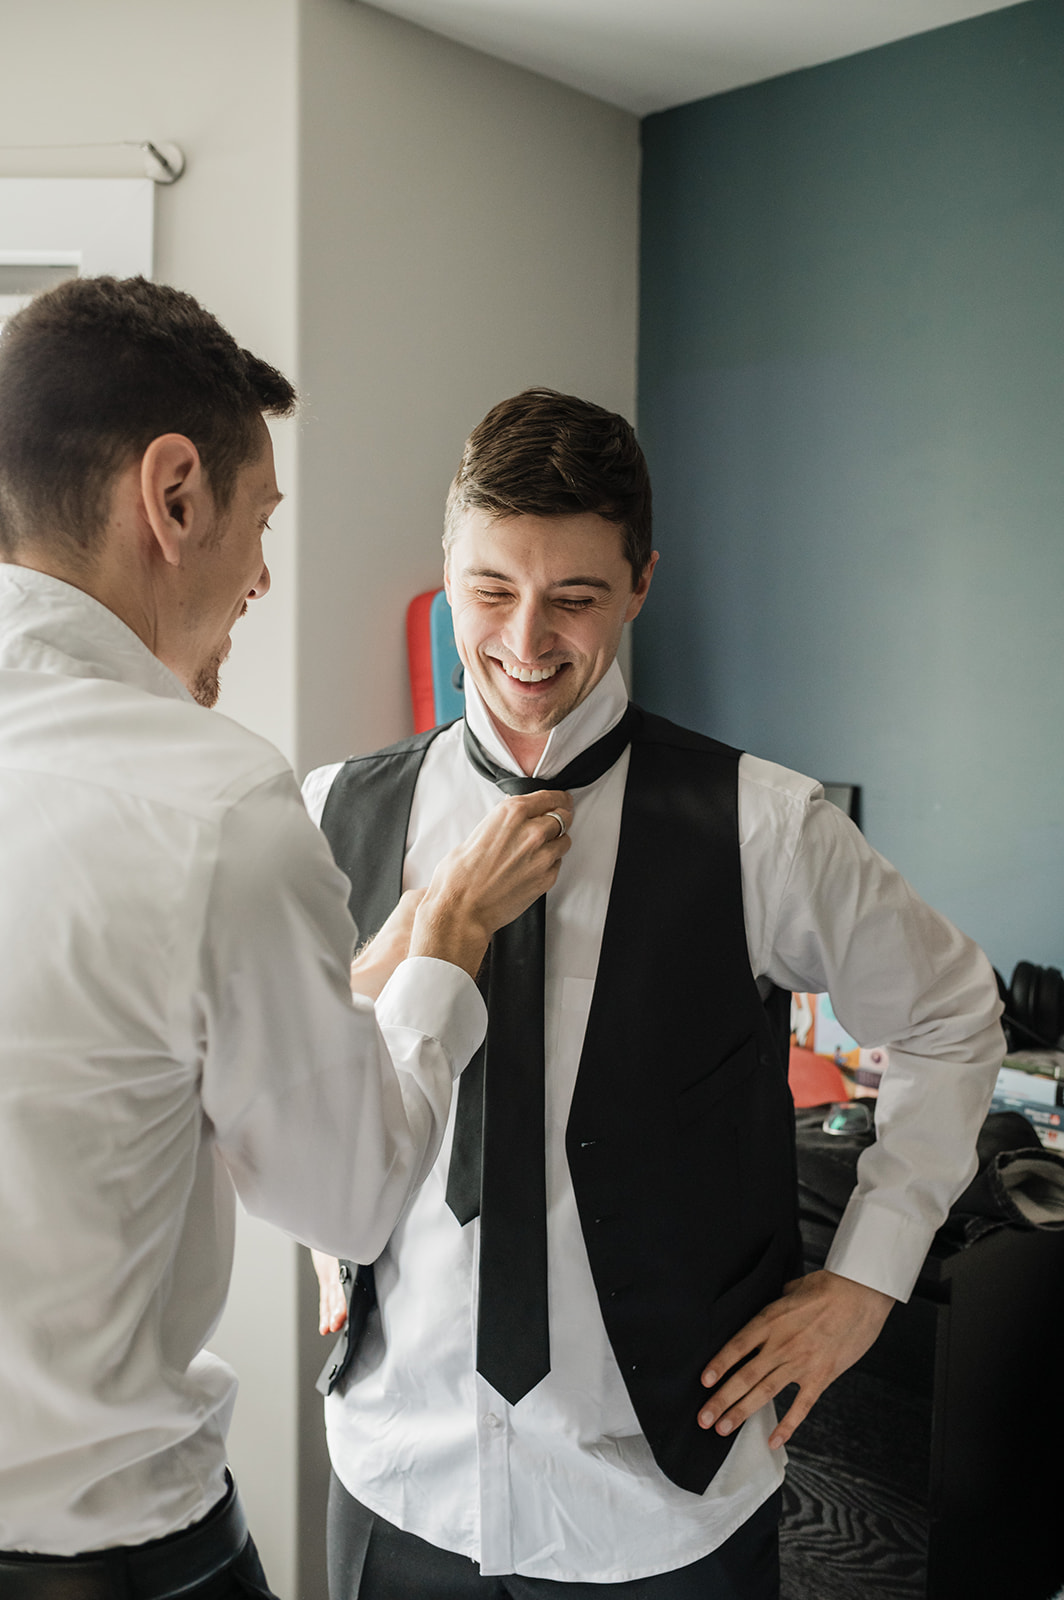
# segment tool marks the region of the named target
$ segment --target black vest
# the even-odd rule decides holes
[[[800,1269],[792,1104],[775,1028],[762,1003],[749,966],[742,901],[737,821],[738,751],[640,711],[633,733],[617,855],[595,987],[566,1134],[567,1155],[588,1255],[605,1327],[642,1429],[661,1469],[679,1486],[701,1494],[735,1441],[698,1428],[695,1416],[707,1397],[699,1376],[710,1357]],[[408,819],[418,771],[436,730],[345,764],[332,785],[321,822],[338,863],[352,881],[351,910],[363,937],[378,929],[400,896]],[[372,1302],[372,1276],[362,1267],[352,1285],[351,1337],[343,1357],[328,1364],[322,1387],[341,1380]]]

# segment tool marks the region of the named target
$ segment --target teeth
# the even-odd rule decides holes
[[[559,669],[558,664],[544,669],[534,669],[514,667],[502,662],[504,671],[512,678],[523,683],[536,683],[553,677]]]

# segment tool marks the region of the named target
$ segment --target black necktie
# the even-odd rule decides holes
[[[550,1371],[547,1287],[544,1065],[544,962],[545,896],[494,935],[480,979],[489,1006],[486,1042],[462,1076],[446,1199],[461,1224],[481,1216],[477,1369],[505,1399],[514,1405]],[[634,714],[630,707],[617,725],[552,778],[530,778],[508,772],[492,761],[466,724],[464,732],[466,754],[475,769],[509,795],[586,787],[611,769],[629,743]]]

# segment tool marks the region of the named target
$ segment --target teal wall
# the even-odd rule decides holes
[[[638,698],[676,719],[821,778],[864,785],[865,833],[927,897],[977,938],[1007,975],[1018,958],[1064,965],[1064,2],[1036,1],[649,118],[645,120],[639,428],[653,471],[660,566],[634,641]]]

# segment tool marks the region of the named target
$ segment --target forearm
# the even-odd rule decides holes
[[[995,1021],[962,1052],[969,1060],[917,1056],[892,1048],[876,1108],[876,1141],[860,1156],[857,1185],[841,1220],[826,1262],[828,1269],[904,1300],[909,1297],[934,1235],[976,1169],[975,1144],[991,1098],[1003,1048],[1000,1029]]]
[[[991,966],[975,944],[924,903],[834,808],[819,800],[809,809],[763,971],[786,988],[829,992],[838,1018],[861,1044],[887,1047],[889,1059],[876,1110],[876,1140],[860,1158],[857,1186],[826,1263],[830,1270],[901,1299],[909,1294],[934,1233],[974,1171],[976,1139],[989,1103],[1005,1043],[997,1020],[1001,1009]]]
[[[442,963],[406,962],[382,996],[382,1028],[369,1002],[355,996],[345,1024],[317,1032],[315,1062],[288,1076],[287,1088],[258,1095],[241,1116],[217,1129],[222,1153],[245,1207],[308,1244],[351,1259],[371,1261],[380,1253],[409,1199],[436,1159],[449,1112],[453,1081],[483,1036],[484,1007],[476,988],[464,975]],[[260,1035],[248,1041],[263,1056],[271,1047]]]
[[[434,1158],[447,1121],[452,1082],[484,1036],[485,1006],[471,979],[455,967],[431,962],[432,973],[410,972],[422,963],[402,962],[385,1016],[387,1039],[368,1000],[351,996],[349,962],[354,929],[346,910],[347,887],[320,835],[285,793],[264,793],[235,816],[215,878],[203,947],[200,1034],[203,1038],[202,1095],[220,1151],[247,1208],[310,1244],[369,1261],[380,1251],[415,1186]],[[262,861],[274,862],[273,876],[262,873]]]
[[[351,991],[376,1001],[401,962],[407,958],[416,909],[425,891],[418,889],[406,891],[380,931],[357,950],[351,965],[350,979]]]

